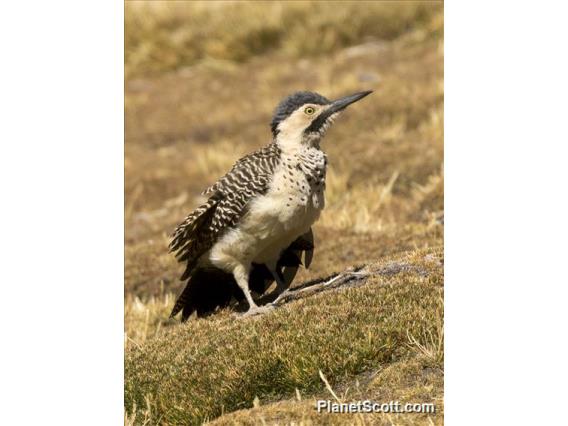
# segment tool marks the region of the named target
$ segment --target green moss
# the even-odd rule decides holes
[[[408,335],[423,336],[435,325],[439,309],[441,287],[436,283],[440,269],[430,269],[428,277],[422,280],[415,272],[373,277],[362,287],[324,293],[292,303],[265,316],[235,321],[228,312],[175,327],[139,348],[133,346],[126,354],[126,384],[125,405],[143,407],[148,395],[153,403],[153,413],[168,424],[189,424],[220,416],[222,412],[251,407],[255,396],[265,401],[293,397],[297,388],[304,396],[322,393],[323,384],[317,372],[321,370],[332,384],[338,384],[370,369],[380,368],[415,356],[416,352],[409,343]]]

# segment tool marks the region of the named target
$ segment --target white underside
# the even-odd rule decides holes
[[[318,218],[324,206],[324,186],[320,185],[309,184],[304,174],[296,169],[281,167],[276,173],[269,189],[266,194],[252,201],[246,214],[236,228],[229,231],[220,239],[204,257],[207,262],[227,272],[232,272],[238,267],[249,268],[251,263],[263,263],[273,270],[282,251],[286,248],[298,237],[306,232]]]

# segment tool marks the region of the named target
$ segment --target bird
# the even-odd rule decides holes
[[[325,205],[325,179],[328,160],[320,145],[328,129],[345,108],[373,92],[368,90],[331,100],[315,92],[305,91],[295,92],[282,100],[276,108],[270,124],[272,139],[267,145],[239,159],[226,174],[202,193],[208,199],[188,215],[175,229],[168,248],[180,262],[185,263],[185,271],[180,279],[187,282],[173,307],[170,317],[174,318],[181,310],[183,323],[195,312],[199,316],[205,316],[236,301],[248,303],[248,309],[242,316],[256,315],[273,309],[289,292],[290,285],[301,264],[309,268],[314,250],[314,240],[312,228]],[[259,307],[252,294],[263,295],[275,281],[275,300]]]

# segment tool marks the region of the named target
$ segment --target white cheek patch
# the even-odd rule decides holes
[[[278,138],[282,140],[289,141],[299,141],[306,127],[311,123],[311,119],[308,118],[302,110],[298,110],[293,113],[286,119],[281,122],[278,126]]]
[[[304,113],[305,108],[297,110],[278,125],[278,139],[283,147],[299,146],[304,144],[313,145],[317,143],[325,134],[327,130],[331,125],[340,112],[336,112],[329,117],[317,132],[313,132],[306,134],[304,132],[312,123],[316,119],[330,107],[328,106],[322,106],[314,115],[310,116]]]

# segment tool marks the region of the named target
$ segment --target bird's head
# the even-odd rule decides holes
[[[282,146],[304,144],[317,145],[333,121],[346,107],[373,92],[371,91],[363,91],[331,101],[323,96],[313,92],[296,92],[283,100],[276,109],[271,125],[274,140]]]

